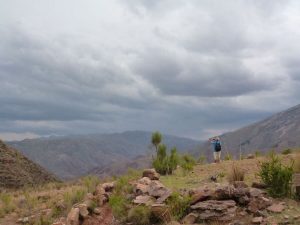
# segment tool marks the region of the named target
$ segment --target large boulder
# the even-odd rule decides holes
[[[154,197],[159,198],[166,194],[165,193],[169,191],[161,182],[154,180],[154,182],[153,180],[149,186],[149,195],[153,196]]]
[[[251,198],[247,208],[248,211],[252,213],[256,213],[261,210],[263,210],[270,206],[272,203],[273,202],[269,199],[265,197],[261,196],[253,198]]]
[[[105,191],[106,192],[112,192],[115,186],[115,183],[114,182],[110,182],[108,183],[104,183],[101,185],[102,187]]]
[[[225,221],[229,221],[235,218],[237,208],[236,206],[236,202],[232,200],[219,201],[217,200],[207,200],[209,201],[199,202],[196,204],[191,206],[191,209],[198,213],[200,219],[203,220],[212,220]]]
[[[79,208],[72,208],[67,217],[67,220],[66,225],[79,225],[79,212],[80,212]]]
[[[182,221],[183,224],[194,224],[197,220],[199,216],[197,213],[191,213],[187,215],[187,217],[186,215]]]
[[[143,175],[141,176],[146,177],[147,177],[152,180],[159,180],[160,176],[159,173],[157,173],[155,169],[146,169],[143,171]]]
[[[141,196],[137,196],[133,201],[133,203],[137,204],[150,205],[153,203],[154,203],[154,198],[148,195],[139,195]]]
[[[213,194],[213,191],[209,189],[205,188],[201,189],[199,189],[195,190],[191,196],[191,203],[192,205],[197,203],[198,202],[207,200],[211,198],[212,198]]]

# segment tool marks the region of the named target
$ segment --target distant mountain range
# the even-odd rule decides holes
[[[25,155],[34,161],[38,163],[62,179],[70,179],[91,173],[113,175],[114,167],[117,175],[119,171],[123,171],[129,167],[137,168],[147,164],[145,157],[154,153],[154,148],[151,149],[151,132],[139,131],[128,131],[123,133],[103,134],[82,135],[59,137],[55,137],[32,139],[28,139],[21,141],[8,142],[6,143],[18,149]],[[168,135],[163,135],[163,142],[170,148],[176,146],[178,150],[182,152],[194,150],[200,146],[200,141]],[[136,161],[144,157],[144,165]]]
[[[8,146],[0,140],[0,188],[18,188],[30,185],[35,185],[42,184],[53,181],[58,181],[56,177],[48,172],[40,166],[33,162],[16,150]]]
[[[253,153],[257,150],[264,152],[269,151],[272,149],[279,151],[287,148],[298,147],[300,146],[300,104],[285,111],[276,114],[268,118],[237,130],[233,132],[226,133],[220,136],[223,144],[223,154],[227,152],[231,153],[235,156],[239,156],[240,146],[241,148],[242,154],[247,155],[245,154]],[[201,151],[211,158],[212,153],[208,141],[202,146]]]

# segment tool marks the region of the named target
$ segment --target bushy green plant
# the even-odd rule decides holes
[[[291,149],[287,148],[289,149],[285,149],[280,153],[283,155],[287,155],[292,153],[292,149]]]
[[[122,222],[126,221],[127,217],[127,204],[129,204],[127,200],[124,195],[115,193],[111,195],[109,199],[109,204],[112,210],[113,214],[116,218]]]
[[[127,194],[132,193],[133,189],[132,185],[129,184],[130,180],[134,179],[129,175],[125,175],[123,176],[119,176],[121,177],[117,178],[115,185],[115,193],[120,194]]]
[[[245,171],[234,163],[233,164],[231,170],[227,176],[229,182],[232,183],[235,181],[244,181],[245,177]]]
[[[72,190],[65,193],[64,194],[63,199],[64,197],[64,203],[67,207],[69,209],[75,204],[81,202],[84,198],[87,193],[87,190],[85,189],[81,189],[73,190],[72,188]]]
[[[14,211],[16,208],[15,203],[14,205],[13,199],[11,195],[5,192],[4,192],[0,194],[0,200],[2,204],[1,203],[0,205],[2,205],[2,208],[0,210],[0,217],[2,217],[9,213]]]
[[[274,154],[272,155],[271,155],[269,160],[260,163],[260,168],[259,175],[264,183],[268,186],[268,190],[270,194],[274,197],[278,197],[289,196],[291,193],[291,184],[293,172],[293,163],[288,164],[290,165],[284,166],[280,158]]]
[[[194,167],[196,164],[196,162],[194,158],[193,157],[193,156],[186,154],[182,156],[181,162],[180,164],[182,168],[185,173],[188,172],[192,171]]]
[[[162,175],[168,174],[172,174],[173,172],[177,167],[179,160],[179,156],[178,156],[176,148],[173,148],[170,155],[167,154],[167,148],[164,144],[160,144],[158,147],[157,155],[155,159],[154,157],[152,164],[156,171]]]
[[[203,154],[201,154],[198,160],[198,163],[202,165],[206,164],[207,160],[206,156]]]
[[[224,157],[224,161],[229,161],[233,159],[232,155],[231,154],[227,152],[225,156]]]
[[[157,131],[153,133],[151,139],[152,144],[155,146],[156,152],[158,151],[158,147],[162,140],[162,136],[160,132]]]
[[[151,224],[150,222],[151,210],[146,206],[137,206],[132,208],[131,208],[128,213],[128,222],[129,222],[134,225],[147,225]]]
[[[82,181],[84,185],[87,189],[87,190],[89,193],[93,193],[96,189],[97,185],[100,183],[100,179],[96,176],[95,176],[89,175],[91,176],[87,176],[83,178],[82,177]]]
[[[191,198],[188,196],[181,196],[179,193],[175,192],[168,198],[168,199],[166,203],[170,208],[172,217],[176,220],[180,220],[181,219],[186,215],[187,215],[191,201]]]

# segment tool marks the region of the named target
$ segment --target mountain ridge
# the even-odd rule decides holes
[[[55,176],[51,174],[39,165],[33,162],[26,157],[15,149],[8,146],[0,140],[0,188],[18,188],[23,187],[29,185],[37,185],[46,183],[50,182],[59,181]]]
[[[300,146],[300,104],[292,107],[261,120],[238,129],[234,131],[228,132],[221,135],[220,136],[223,146],[223,153],[229,153],[235,156],[238,156],[241,148],[242,154],[247,155],[245,154],[254,153],[254,151],[258,150],[262,152],[266,152],[272,149],[278,151],[282,150],[286,148],[291,148]],[[206,141],[201,148],[202,153],[206,154],[211,160],[211,151],[210,145],[208,141]]]
[[[6,143],[17,148],[28,157],[46,168],[58,176],[63,179],[71,179],[82,176],[96,168],[106,168],[111,164],[117,162],[123,163],[128,163],[136,157],[140,155],[149,155],[153,150],[151,147],[151,132],[145,131],[126,131],[126,132],[106,134],[76,135],[33,139],[26,139],[22,141],[8,142]],[[169,148],[176,146],[180,152],[191,151],[199,146],[202,142],[191,139],[179,137],[172,135],[164,135],[163,143],[165,143]]]

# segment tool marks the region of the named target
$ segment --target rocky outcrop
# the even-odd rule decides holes
[[[153,203],[158,204],[162,204],[171,196],[172,192],[162,184],[159,180],[159,175],[157,175],[157,172],[153,169],[148,169],[143,172],[143,177],[137,181],[133,184],[133,187],[135,198],[132,203],[139,204],[150,205]]]
[[[232,200],[217,201],[219,200],[207,200],[209,201],[200,202],[196,204],[191,206],[191,209],[195,211],[200,216],[198,217],[202,220],[212,220],[225,221],[229,221],[233,219],[236,215],[236,209],[237,211],[236,202]]]
[[[256,219],[252,220],[257,224],[261,224],[257,222],[262,219],[259,217],[265,218],[267,208],[270,212],[272,209],[276,211],[282,209],[278,206],[272,206],[272,200],[268,198],[265,191],[260,189],[248,187],[244,182],[234,182],[233,185],[227,185],[217,186],[216,188],[210,189],[206,187],[197,189],[191,192],[191,204],[190,208],[193,213],[186,217],[183,221],[187,221],[191,220],[190,225],[200,220],[211,221],[217,220],[218,221],[232,221],[236,218],[238,210],[242,212],[243,216],[249,215],[247,216],[253,215]],[[236,224],[235,222],[230,224]]]
[[[82,203],[75,204],[70,211],[67,216],[66,220],[60,219],[51,225],[82,225],[105,224],[110,225],[113,218],[112,214],[106,206],[109,196],[114,188],[115,184],[113,183],[109,183],[99,184],[96,189],[94,193],[88,193]],[[109,215],[106,215],[105,211],[109,211]]]

